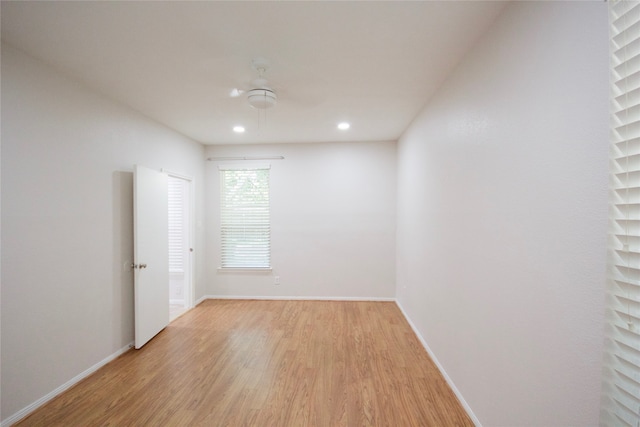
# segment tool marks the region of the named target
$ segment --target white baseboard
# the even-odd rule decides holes
[[[71,379],[46,395],[5,419],[0,423],[0,427],[7,427],[17,422],[28,415],[35,410],[71,387],[96,371],[100,368],[118,357],[133,347],[134,343],[132,342],[89,368]]]
[[[247,296],[225,295],[205,295],[197,301],[196,305],[207,299],[227,299],[250,300],[302,300],[335,301],[374,301],[393,302],[397,300],[395,298],[377,297],[335,297],[313,296]]]
[[[448,384],[473,422],[478,427],[483,427],[479,420],[475,415],[472,410],[463,397],[461,393],[457,388],[452,380],[448,375],[418,330],[400,303],[396,298],[396,303],[400,310],[412,329],[427,352]]]
[[[204,301],[211,298],[208,297],[210,296],[204,295],[195,301],[194,307],[195,307]]]
[[[185,305],[185,300],[183,299],[170,299],[169,302],[170,305]]]

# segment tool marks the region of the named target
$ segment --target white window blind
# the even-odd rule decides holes
[[[607,299],[607,342],[605,360],[604,404],[601,425],[640,427],[640,421],[640,3],[636,1],[610,1],[612,92],[611,177],[611,189],[608,292]]]
[[[221,268],[254,269],[270,268],[270,216],[269,169],[266,167],[250,169],[220,169],[221,189]]]
[[[169,176],[168,181],[168,192],[169,222],[169,272],[184,272],[184,260],[185,242],[183,237],[185,233],[184,208],[184,202],[185,180]]]

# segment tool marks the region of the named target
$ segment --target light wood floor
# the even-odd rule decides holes
[[[388,302],[208,300],[176,320],[142,349],[129,351],[42,407],[17,424],[23,426],[247,426],[269,427],[290,426],[394,426],[469,426],[473,425],[394,303]]]

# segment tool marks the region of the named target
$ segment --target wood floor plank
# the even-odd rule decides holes
[[[129,351],[43,406],[16,425],[23,426],[294,426],[336,427],[343,426],[474,426],[394,302],[218,300],[208,300],[174,321],[142,349]]]

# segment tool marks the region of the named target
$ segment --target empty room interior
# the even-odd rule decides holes
[[[637,20],[640,8],[635,2],[572,1],[268,2],[45,2],[1,1],[1,425],[321,425],[636,426],[640,416],[640,301],[637,265],[625,265],[631,281],[609,280],[610,252],[638,261],[638,171],[624,174],[634,217],[624,219],[631,240],[612,250],[612,193],[611,127],[611,7]],[[153,410],[137,419],[159,369],[175,369],[175,379],[156,394],[188,403]],[[120,397],[103,392],[59,400],[109,375]],[[440,415],[438,399],[448,396],[460,410],[456,415]],[[30,422],[41,410],[53,417],[65,412],[65,422]],[[640,132],[624,146],[638,165]],[[609,283],[625,288],[624,309],[610,293]],[[90,403],[117,417],[106,422],[96,410],[81,409]],[[303,363],[294,359],[301,347],[312,352]],[[626,339],[620,354],[607,349]],[[128,419],[119,405],[135,408]],[[226,362],[242,365],[236,373]]]

